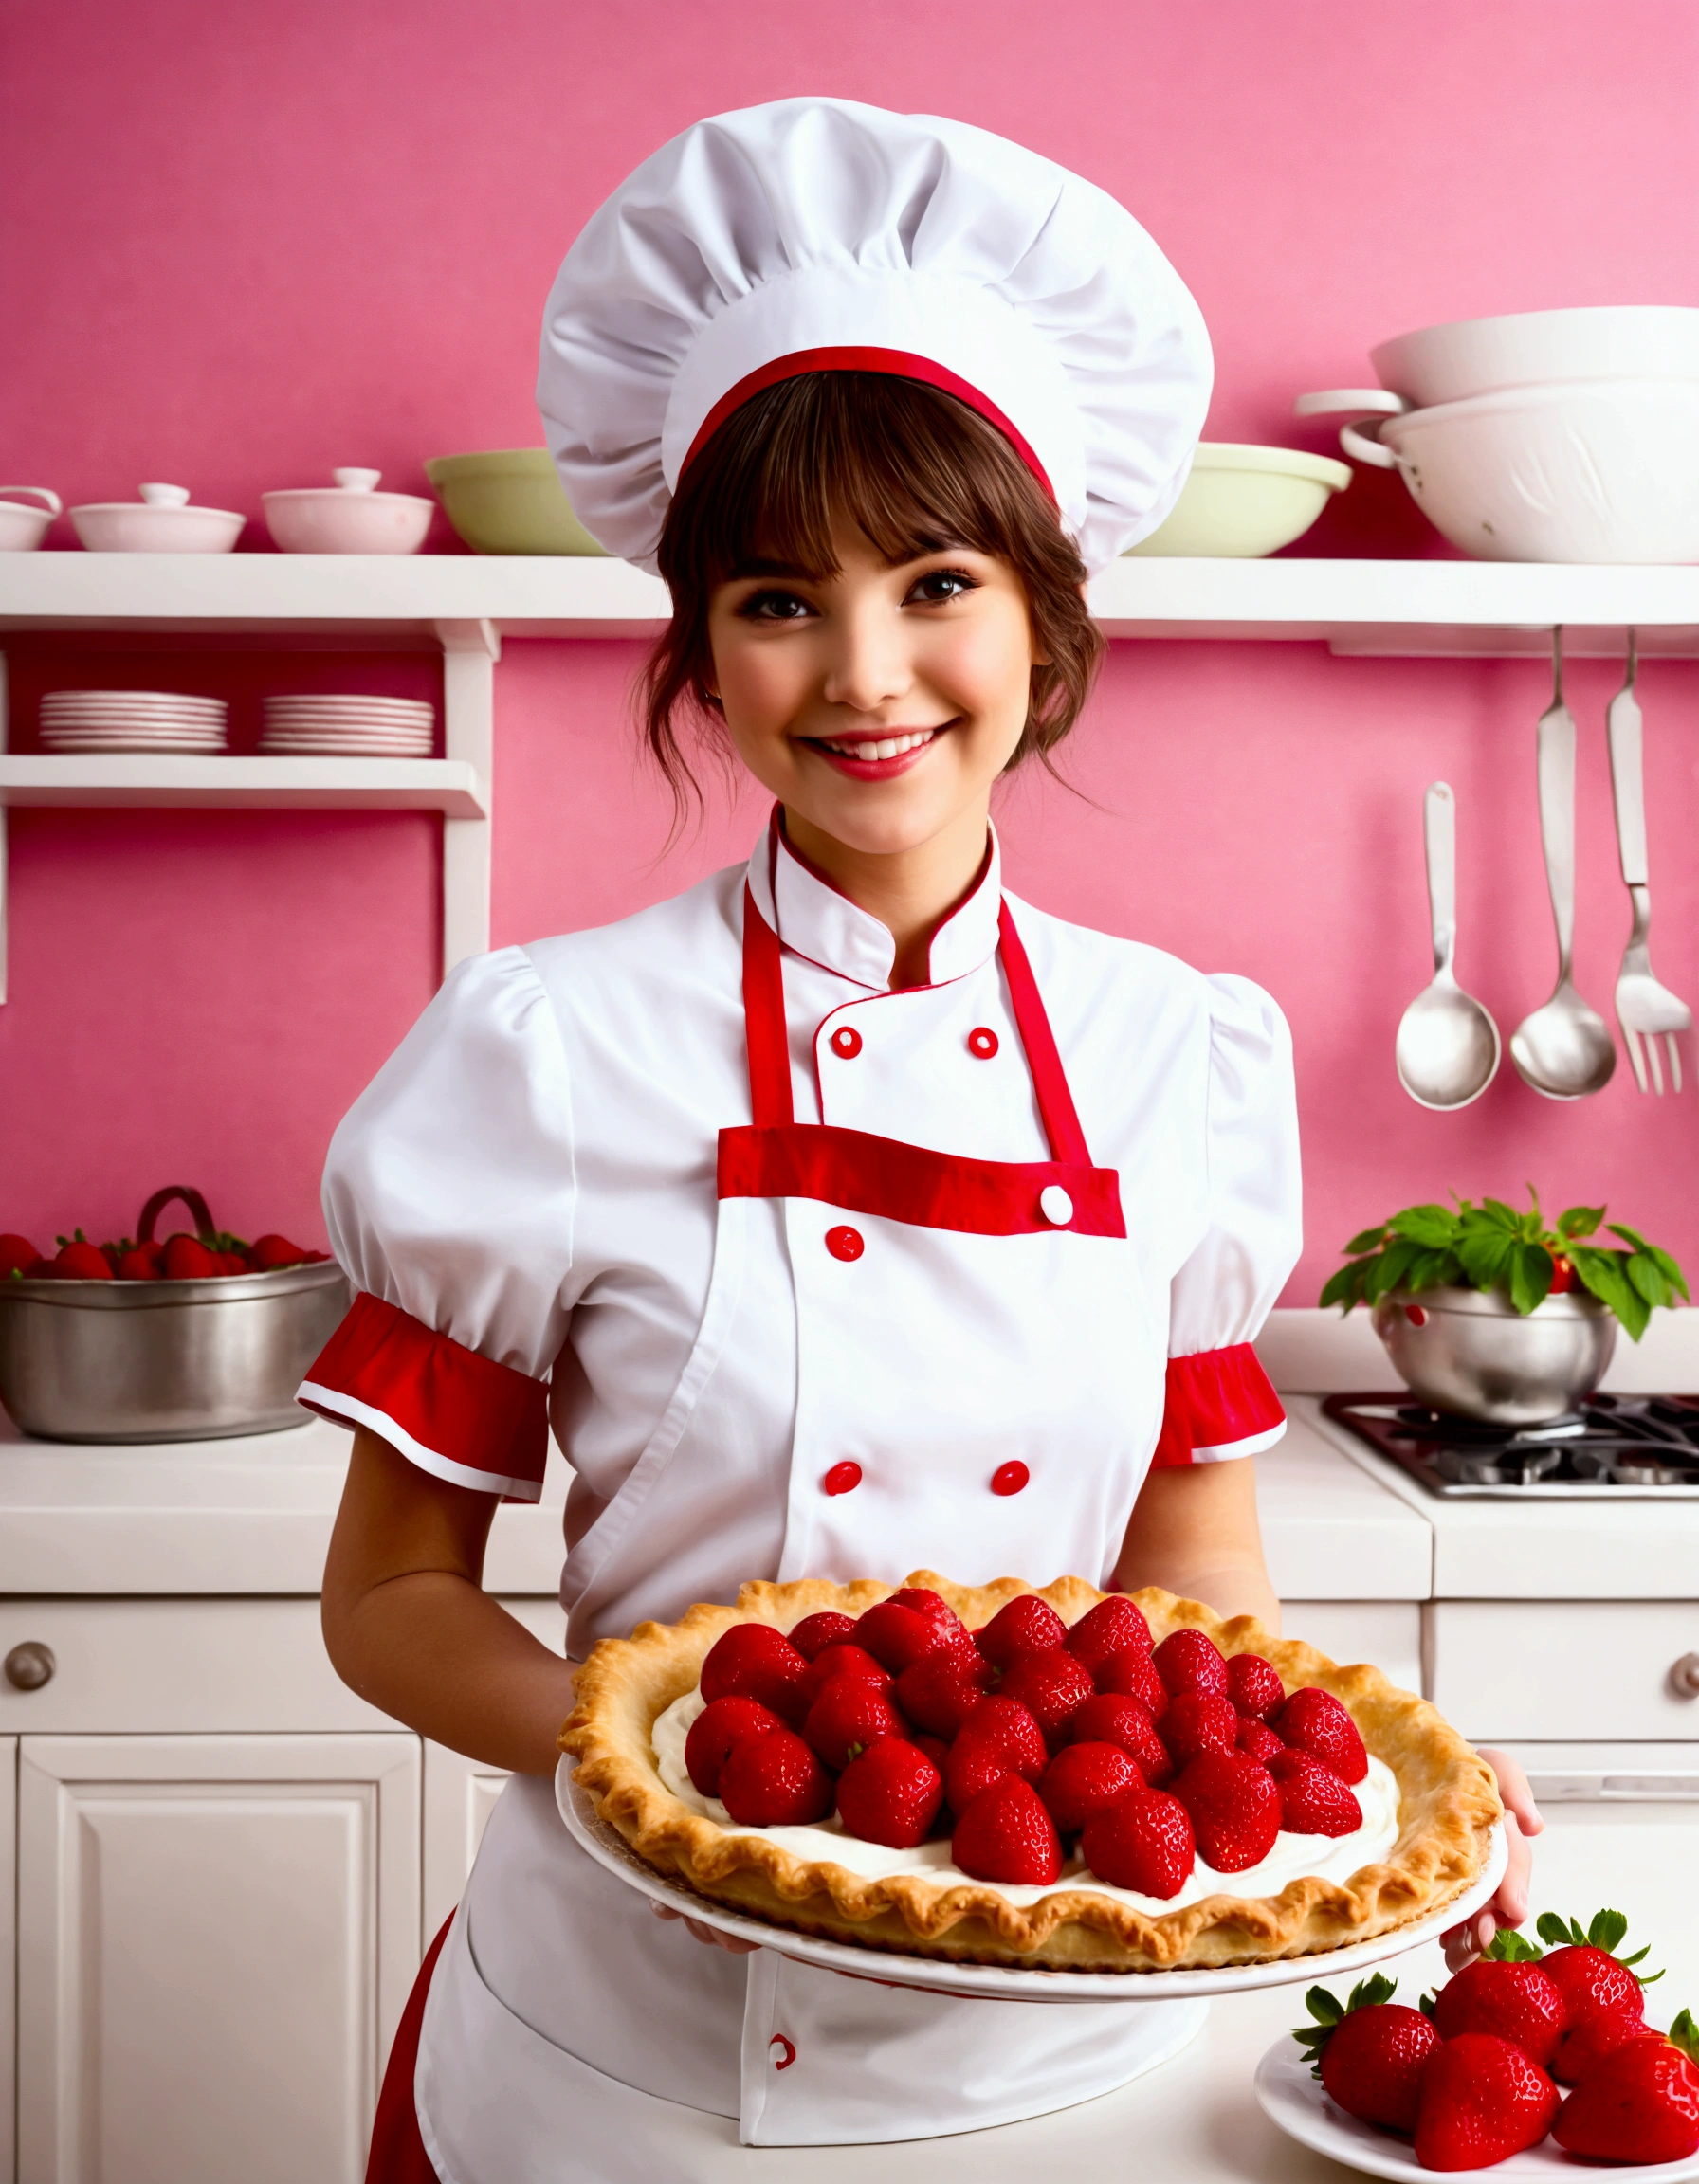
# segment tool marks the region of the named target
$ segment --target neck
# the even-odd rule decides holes
[[[862,851],[823,831],[787,807],[783,824],[788,842],[858,906],[881,921],[892,935],[896,950],[889,985],[895,990],[926,982],[930,942],[939,926],[972,890],[980,874],[987,849],[987,814],[982,810],[968,811],[923,844],[890,853]]]

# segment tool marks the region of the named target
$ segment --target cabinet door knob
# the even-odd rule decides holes
[[[4,1671],[9,1683],[19,1691],[32,1691],[42,1688],[51,1680],[56,1670],[56,1660],[50,1647],[41,1642],[25,1642],[13,1647],[5,1657]],[[1699,1657],[1692,1663],[1699,1671]]]
[[[1670,1672],[1670,1684],[1675,1695],[1684,1699],[1699,1699],[1699,1652],[1690,1652],[1677,1659]]]

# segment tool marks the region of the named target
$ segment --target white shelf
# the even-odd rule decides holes
[[[104,629],[172,634],[381,636],[392,642],[441,643],[445,626],[486,626],[495,636],[573,638],[651,636],[665,624],[668,601],[664,585],[624,562],[599,557],[210,555],[95,555],[58,552],[0,555],[0,640],[7,632]],[[1110,637],[1321,642],[1343,653],[1505,655],[1544,652],[1552,624],[1564,624],[1568,651],[1619,653],[1629,625],[1641,630],[1643,652],[1699,658],[1699,568],[1523,564],[1440,560],[1191,560],[1130,557],[1093,581],[1090,604]]]
[[[481,820],[488,817],[489,789],[466,761],[145,755],[0,755],[0,805],[18,807],[89,807],[346,809],[431,810],[455,819]]]

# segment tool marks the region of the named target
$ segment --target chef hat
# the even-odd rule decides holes
[[[1155,529],[1178,498],[1204,418],[1213,374],[1208,336],[1193,298],[1142,228],[1105,192],[1023,147],[964,123],[829,99],[794,99],[698,122],[646,159],[588,223],[568,253],[546,304],[538,396],[551,450],[577,516],[609,551],[652,570],[667,508],[687,461],[738,405],[780,379],[821,369],[888,372],[947,390],[996,424],[1046,486],[1092,572]]]

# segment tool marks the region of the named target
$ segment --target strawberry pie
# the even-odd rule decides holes
[[[598,1811],[651,1867],[737,1909],[817,1936],[959,1960],[1111,1972],[1249,1962],[1334,1949],[1423,1919],[1464,1892],[1484,1869],[1500,1808],[1489,1769],[1433,1708],[1365,1665],[1339,1667],[1316,1650],[1155,1589],[1109,1596],[1072,1577],[1037,1589],[1008,1579],[972,1589],[921,1572],[897,1590],[874,1583],[746,1584],[735,1607],[696,1606],[674,1627],[647,1623],[629,1640],[601,1642],[577,1678],[577,1704],[560,1738]]]

